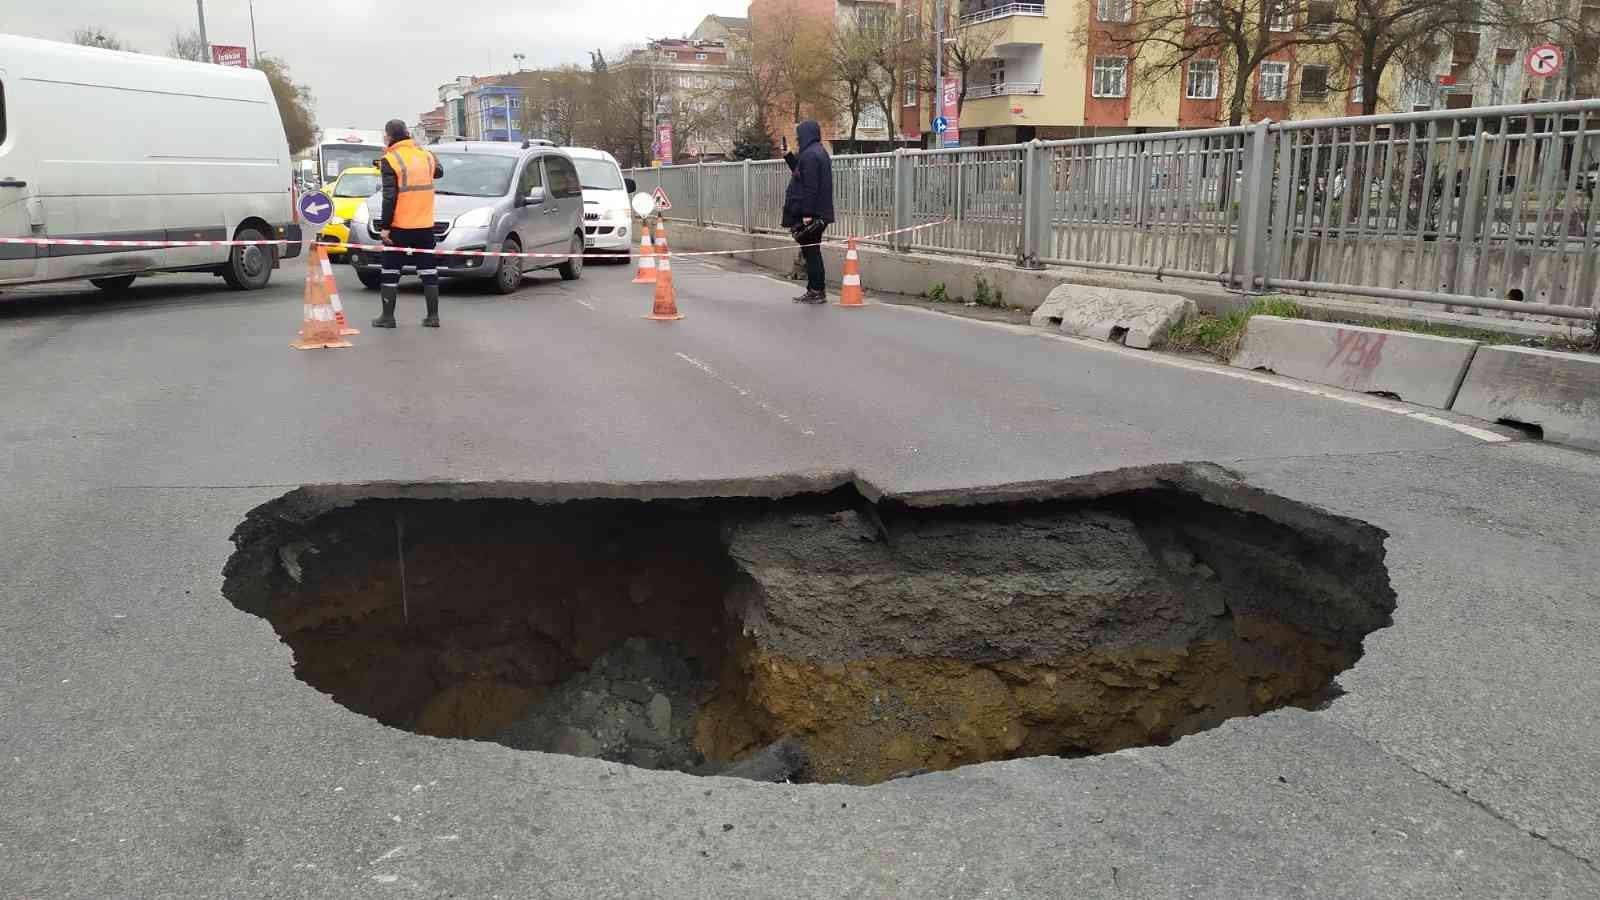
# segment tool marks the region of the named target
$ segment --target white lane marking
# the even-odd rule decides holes
[[[593,311],[597,309],[588,302],[582,299],[574,298],[574,302],[575,302]]]
[[[803,435],[814,436],[814,430],[797,427],[788,415],[778,410],[746,389],[722,375],[705,363],[679,351],[676,356],[698,369],[711,378],[734,390],[737,394],[749,400],[765,411],[787,424],[797,428]]]
[[[1455,422],[1396,402],[1361,394],[1299,382],[1278,376],[1224,366],[1162,353],[1128,348],[1119,345],[1043,331],[1033,327],[981,320],[900,304],[879,304],[885,308],[906,310],[1003,330],[1016,334],[1058,341],[1084,348],[1142,360],[1150,363],[1246,381],[1371,409],[1390,413],[1447,428],[1481,441],[1495,443],[1512,441],[1510,437],[1467,424]]]

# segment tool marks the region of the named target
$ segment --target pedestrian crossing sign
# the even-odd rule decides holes
[[[657,211],[672,210],[672,205],[663,187],[658,186],[654,191],[652,196],[655,202]]]

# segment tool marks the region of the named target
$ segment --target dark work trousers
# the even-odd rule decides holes
[[[436,258],[432,251],[436,245],[436,238],[431,228],[413,229],[392,229],[389,233],[389,243],[381,255],[381,284],[387,286],[398,286],[404,265],[414,266],[423,285],[436,285],[438,278]],[[420,252],[406,253],[403,248],[410,248]]]
[[[825,228],[815,230],[815,234],[809,235],[801,246],[801,253],[805,261],[807,280],[807,290],[817,292],[824,291],[826,287],[824,263],[820,243],[823,239]]]

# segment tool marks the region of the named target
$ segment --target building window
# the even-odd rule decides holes
[[[1516,55],[1515,50],[1501,48],[1496,51],[1495,62],[1492,73],[1490,105],[1501,105],[1507,101],[1507,89]]]
[[[1092,96],[1100,98],[1120,98],[1126,96],[1126,78],[1128,57],[1096,57],[1093,66]]]
[[[671,60],[678,60],[678,53],[675,51],[669,51],[666,53],[666,57]]]
[[[903,106],[908,107],[914,107],[918,105],[918,95],[917,85],[913,82],[908,81],[903,88]]]
[[[1261,100],[1281,101],[1287,98],[1287,92],[1289,65],[1283,62],[1265,62],[1260,65],[1258,80],[1258,89]]]
[[[1335,12],[1335,6],[1332,0],[1313,0],[1308,4],[1307,31],[1315,33],[1327,33],[1333,29]]]
[[[1216,99],[1218,92],[1219,62],[1214,60],[1191,61],[1187,66],[1186,97],[1192,100],[1205,100]]]
[[[1289,0],[1274,0],[1269,15],[1269,30],[1276,32],[1287,32],[1293,29],[1293,8]]]
[[[1299,92],[1300,100],[1320,100],[1326,98],[1328,94],[1328,78],[1329,70],[1327,66],[1315,65],[1301,66],[1301,80]]]
[[[1000,59],[992,59],[988,61],[988,82],[992,93],[998,94],[1001,86],[1006,82],[1006,61],[1001,57]]]
[[[703,61],[709,59],[706,53],[700,52],[702,53],[696,53],[694,57],[696,61]]]
[[[1128,22],[1131,17],[1132,0],[1097,0],[1097,17],[1100,21],[1109,22]]]
[[[1192,8],[1192,15],[1191,20],[1194,27],[1216,27],[1219,23],[1218,13],[1219,9],[1218,0],[1194,0]]]
[[[919,5],[909,3],[903,7],[901,25],[904,37],[908,39],[916,37],[919,31],[918,13]]]
[[[1351,102],[1359,104],[1363,102],[1364,98],[1363,88],[1364,84],[1363,77],[1363,68],[1362,64],[1358,63],[1351,72],[1351,81],[1350,96]]]

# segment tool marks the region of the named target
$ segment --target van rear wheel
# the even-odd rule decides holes
[[[91,284],[108,293],[116,294],[127,291],[135,281],[136,276],[132,275],[119,276],[90,279]]]
[[[381,286],[381,276],[379,272],[357,267],[357,278],[366,290],[378,290]]]
[[[236,246],[232,248],[228,260],[222,267],[222,276],[229,286],[237,290],[258,290],[265,287],[269,282],[273,266],[273,249],[267,246],[257,245],[253,246]],[[266,237],[255,229],[246,227],[240,230],[234,238],[239,241],[264,241]]]

